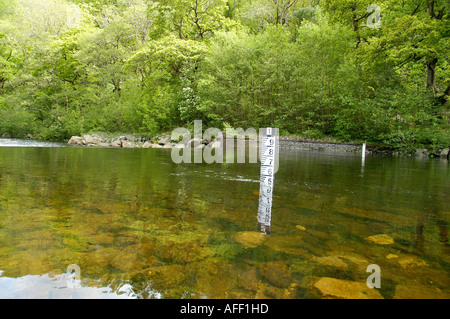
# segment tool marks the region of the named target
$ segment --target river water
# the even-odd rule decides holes
[[[174,164],[171,159],[171,149],[126,149],[71,147],[60,144],[1,139],[0,150],[0,298],[349,298],[450,298],[449,216],[450,178],[448,161],[408,158],[366,157],[363,166],[360,156],[281,150],[279,169],[275,177],[271,236],[256,233],[260,164]],[[380,288],[368,289],[369,265],[378,265]],[[80,270],[69,274],[68,269],[74,265]]]

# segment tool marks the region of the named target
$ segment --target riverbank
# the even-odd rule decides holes
[[[176,140],[172,140],[169,134],[157,136],[153,138],[149,138],[130,135],[126,135],[115,137],[111,137],[101,134],[86,134],[82,136],[72,136],[68,142],[69,145],[92,147],[132,148],[186,148],[184,147],[192,148],[219,147],[220,143],[216,141],[196,138],[192,138],[187,141],[183,142]],[[347,143],[335,141],[320,141],[301,138],[294,136],[280,136],[279,143],[281,149],[300,150],[319,151],[341,153],[362,153],[362,143]],[[366,149],[366,154],[370,155],[399,156],[412,156],[428,158],[439,158],[448,159],[449,155],[449,148],[436,148],[432,149],[418,148],[408,152],[397,150],[391,147],[372,144],[367,144]],[[225,143],[228,139],[224,139]]]

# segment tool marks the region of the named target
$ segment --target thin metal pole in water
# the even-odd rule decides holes
[[[261,150],[260,188],[258,213],[257,217],[258,223],[258,230],[266,234],[271,234],[271,216],[274,180],[274,176],[276,171],[277,133],[277,128],[265,128],[262,133]]]
[[[361,168],[363,174],[363,172],[365,163],[366,147],[366,139],[362,146],[362,153]]]
[[[366,139],[362,146],[362,158],[364,159],[365,158],[366,148]]]

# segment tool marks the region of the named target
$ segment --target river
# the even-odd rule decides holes
[[[450,190],[449,165],[447,160],[366,156],[363,166],[359,156],[347,154],[281,150],[279,166],[275,179],[271,236],[256,233],[260,164],[174,164],[168,149],[127,149],[72,147],[62,144],[0,139],[0,158],[0,298],[284,298],[450,298],[449,207]],[[378,265],[380,288],[368,288],[368,265]],[[68,273],[69,264],[78,266],[78,272]]]

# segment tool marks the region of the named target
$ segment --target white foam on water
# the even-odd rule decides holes
[[[13,139],[9,138],[0,138],[0,147],[65,147],[66,145],[62,143],[50,142],[39,141],[33,140]]]

